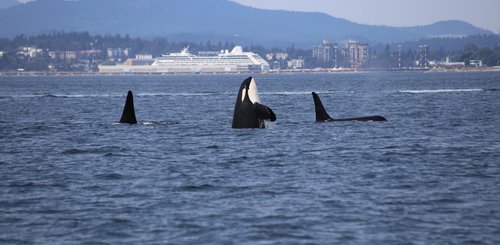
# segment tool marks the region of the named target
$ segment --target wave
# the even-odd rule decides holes
[[[169,120],[171,121],[149,121],[139,122],[139,125],[149,126],[160,125],[176,125],[180,123],[177,121]]]
[[[63,155],[71,155],[92,154],[101,154],[106,153],[123,152],[127,151],[127,149],[115,146],[107,146],[103,147],[99,147],[81,148],[73,148],[67,149],[63,151],[62,152]]]
[[[277,91],[263,92],[259,91],[259,94],[262,95],[311,95],[312,91]],[[351,93],[355,91],[325,91],[320,93],[321,94],[330,94],[342,92]]]
[[[137,96],[143,96],[145,97],[150,96],[154,97],[159,96],[180,96],[184,97],[197,96],[205,96],[222,95],[227,93],[211,92],[187,92],[181,93],[183,92],[179,93],[138,93]]]
[[[275,92],[258,92],[262,95],[306,95],[311,94],[311,92],[297,91],[277,91]]]
[[[476,88],[472,88],[470,89],[442,89],[424,90],[402,90],[397,92],[402,93],[409,93],[413,94],[428,93],[445,93],[464,92],[481,92],[485,90],[483,89]]]
[[[124,97],[124,95],[122,94],[50,94],[46,93],[48,94],[29,94],[9,95],[4,95],[0,97],[5,98],[44,98],[42,97],[51,98],[88,98],[109,97]]]
[[[99,94],[51,94],[47,93],[41,94],[34,93],[36,94],[28,94],[6,95],[0,95],[0,99],[11,98],[44,98],[42,97],[51,98],[97,98],[120,97],[126,97],[126,93]],[[164,97],[175,96],[181,96],[185,97],[196,96],[205,96],[222,95],[226,94],[228,95],[232,93],[201,92],[187,92],[185,93],[139,93],[133,94],[137,97],[155,97],[160,96],[158,97],[166,96]]]
[[[161,126],[165,126],[176,125],[180,123],[179,121],[170,120],[167,120],[163,121],[140,121],[136,124],[127,124],[125,123],[113,122],[113,125],[118,126],[157,126],[157,125]]]
[[[0,99],[15,98],[72,98],[97,98],[126,97],[126,93],[93,94],[68,94],[46,93],[35,93],[33,94],[27,94],[5,95],[0,95]],[[209,96],[217,96],[221,95],[228,96],[236,96],[237,91],[232,92],[169,92],[141,92],[133,94],[137,97],[186,97]],[[264,92],[260,91],[259,94],[264,95],[278,95],[283,96],[306,95],[310,95],[312,91],[272,91]],[[347,93],[354,93],[354,91],[330,91],[324,91],[320,94],[329,94],[346,92]]]

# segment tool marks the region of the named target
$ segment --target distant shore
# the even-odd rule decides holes
[[[67,72],[45,71],[6,71],[0,72],[0,76],[149,76],[147,75],[156,76],[189,75],[227,75],[250,74],[270,74],[268,75],[277,74],[338,74],[361,73],[392,72],[398,73],[403,72],[500,72],[500,66],[498,67],[463,68],[461,69],[429,68],[406,68],[400,69],[396,68],[390,69],[341,69],[327,68],[305,69],[281,70],[275,70],[259,73],[233,73],[229,72],[219,73],[111,73],[89,72]]]

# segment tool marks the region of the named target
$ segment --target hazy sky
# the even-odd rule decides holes
[[[409,26],[430,24],[442,20],[448,20],[453,19],[466,21],[476,26],[488,29],[500,34],[500,0],[416,0],[412,1],[404,0],[232,0],[242,4],[254,7],[272,9],[279,9],[305,11],[323,12],[333,16],[347,19],[358,23],[369,24],[378,24],[394,26]]]

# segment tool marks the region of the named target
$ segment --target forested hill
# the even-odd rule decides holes
[[[134,37],[147,37],[166,36],[169,40],[212,41],[226,41],[243,44],[258,44],[268,46],[282,46],[294,43],[299,47],[309,47],[323,40],[344,40],[350,38],[370,42],[399,42],[439,36],[456,36],[482,34],[492,34],[490,32],[461,21],[444,21],[429,25],[413,27],[398,27],[363,25],[325,14],[257,9],[245,6],[226,0],[62,0],[39,0],[25,4],[20,4],[10,8],[0,10],[0,23],[10,23],[6,25],[0,25],[0,36],[11,37],[19,34],[34,35],[59,31],[87,31],[92,34],[128,34]]]

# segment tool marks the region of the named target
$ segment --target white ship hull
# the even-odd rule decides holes
[[[99,66],[100,73],[113,74],[124,74],[128,73],[139,74],[155,74],[210,73],[256,73],[269,71],[269,64],[258,55],[250,52],[244,52],[237,46],[230,52],[226,51],[214,56],[198,56],[188,53],[186,49],[179,53],[174,53],[155,59],[152,65],[131,65]]]

